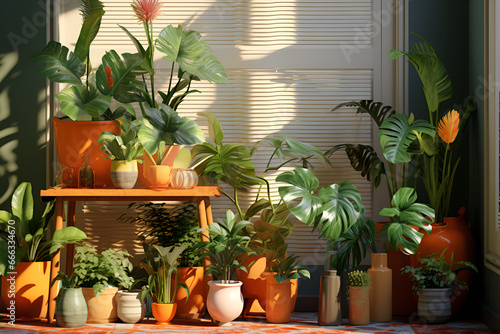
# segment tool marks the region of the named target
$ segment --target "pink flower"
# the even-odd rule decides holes
[[[163,4],[158,4],[159,0],[133,0],[132,7],[135,14],[139,21],[148,24],[161,14],[160,10]]]

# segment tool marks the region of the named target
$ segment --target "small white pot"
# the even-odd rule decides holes
[[[141,291],[118,291],[117,296],[117,313],[119,318],[124,322],[129,324],[133,324],[142,321],[146,313],[146,309],[145,305],[141,300]]]
[[[418,309],[418,316],[422,319],[430,323],[443,323],[447,321],[451,316],[451,306],[450,297],[452,293],[452,290],[448,288],[441,289],[422,289],[416,292],[419,296]]]
[[[237,318],[242,313],[244,302],[241,287],[243,283],[239,281],[230,281],[230,283],[224,284],[219,281],[208,281],[209,291],[207,299],[207,308],[213,319],[225,323],[230,322]]]

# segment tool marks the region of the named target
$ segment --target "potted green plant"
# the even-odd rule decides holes
[[[366,272],[357,270],[348,273],[348,280],[347,284],[348,288],[349,308],[349,323],[356,326],[361,325],[367,325],[370,321],[370,300],[369,295],[370,283],[370,275]]]
[[[142,163],[141,157],[143,156],[143,147],[134,130],[124,124],[121,125],[122,133],[118,134],[106,131],[101,134],[97,142],[101,144],[101,148],[107,156],[106,159],[112,159],[110,170],[111,179],[115,188],[129,189],[133,188],[138,178],[138,171],[137,162]]]
[[[86,238],[86,234],[78,228],[70,226],[56,231],[49,238],[49,225],[54,212],[54,201],[47,203],[41,217],[35,218],[31,183],[23,182],[15,190],[12,197],[12,212],[0,211],[0,274],[2,278],[2,298],[6,306],[10,304],[9,290],[15,291],[16,313],[17,318],[37,318],[44,317],[47,311],[50,280],[50,270],[51,266],[50,255],[54,253],[66,245],[76,243]],[[35,285],[33,281],[33,277],[38,277]],[[30,285],[30,289],[25,288]]]
[[[134,267],[128,258],[132,256],[125,250],[107,249],[99,253],[95,246],[87,244],[76,248],[74,272],[77,278],[77,285],[81,287],[88,307],[88,323],[108,323],[118,320],[116,294],[120,287],[130,288],[134,280],[128,275]]]
[[[55,316],[57,325],[61,327],[74,328],[82,327],[86,324],[88,315],[87,306],[81,287],[76,287],[77,277],[73,273],[69,278],[65,272],[60,271],[56,277],[52,280],[52,286],[58,279],[61,283],[61,288],[58,295],[56,303],[56,309]]]
[[[471,263],[467,261],[453,261],[453,252],[449,264],[445,258],[446,248],[438,257],[434,254],[429,255],[419,260],[415,266],[406,266],[400,270],[403,275],[405,273],[410,275],[412,284],[412,290],[417,293],[419,297],[418,304],[418,314],[421,319],[431,323],[444,323],[452,316],[450,297],[452,294],[452,290],[456,290],[459,294],[462,287],[468,288],[466,282],[459,277],[457,273],[465,269],[471,269],[477,272],[477,268]]]
[[[212,274],[214,279],[208,282],[209,287],[209,291],[207,299],[207,309],[213,319],[223,323],[227,323],[237,318],[241,313],[243,309],[243,297],[241,293],[241,288],[242,282],[233,280],[237,268],[244,271],[248,270],[239,262],[240,255],[248,253],[247,249],[243,246],[251,239],[247,236],[241,235],[240,232],[251,223],[247,221],[240,220],[231,210],[226,211],[226,218],[210,224],[208,228],[204,229],[200,229],[208,242],[200,242],[198,246],[206,250],[202,255],[208,256],[211,262],[208,266],[205,272],[206,276]]]
[[[129,275],[133,279],[133,283],[129,286],[124,286],[116,293],[117,303],[117,314],[119,319],[125,323],[134,324],[142,321],[146,315],[147,309],[147,301],[142,301],[142,292],[145,287],[144,271],[140,265],[133,268]]]
[[[265,303],[266,317],[267,321],[271,323],[286,323],[290,321],[291,314],[295,307],[295,300],[292,299],[292,281],[295,280],[294,284],[297,284],[297,279],[302,276],[305,277],[310,278],[310,272],[298,264],[298,256],[290,255],[281,261],[274,267],[270,270],[276,270],[276,273],[272,276],[269,275],[267,280],[266,305]]]
[[[183,288],[189,299],[189,291],[185,283],[177,283],[177,274],[178,258],[181,253],[186,249],[187,245],[165,247],[154,245],[152,249],[145,244],[146,256],[146,262],[150,267],[147,287],[142,292],[143,301],[149,293],[154,299],[152,306],[153,315],[157,321],[157,324],[167,324],[174,318],[176,311],[176,307],[175,298],[178,285]]]

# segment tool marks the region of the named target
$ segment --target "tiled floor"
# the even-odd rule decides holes
[[[390,323],[381,323],[355,327],[347,325],[339,326],[317,326],[317,313],[294,313],[290,323],[280,325],[267,323],[263,318],[255,318],[250,321],[234,321],[230,327],[215,326],[207,319],[185,322],[173,321],[171,325],[165,326],[156,325],[152,320],[140,324],[132,325],[118,323],[101,325],[90,325],[77,329],[68,329],[51,326],[40,322],[24,323],[18,323],[13,327],[4,322],[0,323],[0,333],[92,333],[113,333],[117,334],[140,333],[180,333],[184,334],[191,333],[208,333],[212,334],[225,333],[237,334],[244,333],[343,333],[351,332],[362,333],[375,333],[379,334],[390,333],[410,334],[431,333],[465,334],[488,333],[495,333],[482,323],[477,321],[455,321],[440,325],[426,325],[417,319],[408,321],[408,318],[396,320]]]

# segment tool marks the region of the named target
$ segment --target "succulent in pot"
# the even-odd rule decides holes
[[[348,280],[347,284],[348,288],[349,308],[349,323],[352,325],[367,325],[370,321],[370,298],[369,291],[371,282],[369,273],[363,271],[356,270],[348,273]]]
[[[137,162],[142,163],[142,159],[140,159],[143,155],[144,150],[140,141],[137,137],[136,132],[127,125],[121,124],[122,133],[118,134],[107,131],[103,132],[98,139],[98,143],[101,144],[101,148],[107,156],[106,159],[110,159],[112,160],[110,173],[113,184],[118,188],[129,189],[134,187],[138,177],[138,173]]]

